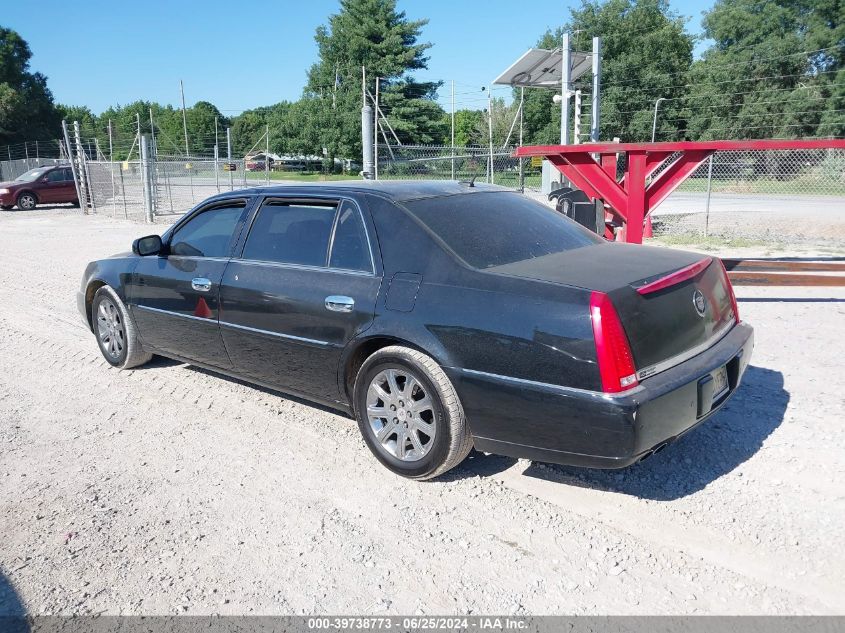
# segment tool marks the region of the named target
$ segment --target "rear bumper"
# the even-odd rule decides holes
[[[635,389],[623,395],[613,395],[527,381],[456,368],[446,370],[458,390],[478,450],[520,458],[594,468],[620,468],[633,464],[707,420],[727,402],[738,387],[749,362],[753,348],[753,328],[743,322],[733,328],[714,346],[689,360],[645,380]],[[721,366],[727,367],[729,391],[713,403],[706,385],[700,382]]]

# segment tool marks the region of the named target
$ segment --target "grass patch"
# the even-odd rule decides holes
[[[786,180],[780,180],[772,178],[762,178],[743,180],[727,179],[723,180],[714,178],[712,182],[712,193],[752,194],[840,196],[845,195],[845,182],[834,179],[804,178],[797,178]],[[702,193],[707,191],[707,178],[688,178],[675,191],[690,193]]]
[[[718,250],[728,248],[750,248],[755,247],[776,248],[781,246],[768,241],[750,239],[743,237],[728,237],[713,235],[706,237],[700,235],[684,233],[655,236],[654,241],[667,246],[686,246],[695,247],[705,250]]]
[[[351,180],[360,180],[359,176],[351,174],[326,174],[318,172],[298,172],[270,171],[269,176],[271,181],[290,181],[313,182]],[[246,181],[265,181],[267,176],[264,172],[259,172],[246,172]]]

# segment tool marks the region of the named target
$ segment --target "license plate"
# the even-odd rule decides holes
[[[727,375],[726,366],[723,366],[711,373],[713,380],[714,393],[713,398],[713,402],[715,402],[725,394],[729,389],[729,385]]]

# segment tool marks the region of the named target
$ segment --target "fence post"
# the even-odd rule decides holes
[[[519,117],[520,115],[519,128],[519,146],[523,146],[523,133],[524,111],[524,87],[521,87],[520,94]],[[521,157],[519,160],[519,187],[520,191],[524,192],[525,184],[524,163],[525,159]]]
[[[67,151],[68,160],[70,164],[77,196],[77,200],[79,201],[81,207],[84,201],[81,195],[80,180],[76,167],[74,163],[73,156],[71,149],[66,121],[63,118],[62,123],[62,127],[66,151]]]
[[[215,181],[217,192],[220,193],[219,178],[219,150],[218,127],[218,119],[219,118],[215,117],[215,142],[214,155],[215,177]]]
[[[488,123],[489,145],[489,152],[487,176],[487,182],[493,184],[493,128],[492,115],[493,117],[492,108],[492,91],[488,89]]]
[[[153,223],[153,210],[151,200],[150,178],[149,167],[149,159],[147,141],[146,135],[140,135],[141,174],[142,178],[142,187],[144,202],[145,218],[148,223]]]
[[[86,167],[85,153],[81,138],[80,126],[78,121],[74,121],[73,125],[74,129],[74,138],[76,150],[75,154],[79,178],[80,206],[84,205],[84,213],[88,214],[88,206],[90,202],[93,208],[93,197],[90,193],[88,175]]]
[[[232,159],[231,127],[226,127],[227,145],[227,162],[229,165],[229,169],[230,191],[234,190],[233,189],[233,172],[231,171]]]
[[[712,185],[713,153],[708,157],[708,170],[707,191],[705,215],[705,220],[704,237],[707,238],[709,231],[709,216]]]

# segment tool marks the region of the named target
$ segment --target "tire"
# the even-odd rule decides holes
[[[17,198],[17,205],[18,209],[23,210],[32,210],[36,208],[37,204],[37,199],[34,194],[27,192],[22,192]]]
[[[112,366],[122,369],[129,369],[144,364],[152,358],[152,354],[145,352],[142,347],[134,324],[125,306],[112,288],[106,285],[101,287],[96,293],[92,302],[92,328],[97,340],[100,350],[104,357]]]
[[[401,346],[390,346],[377,351],[364,362],[356,377],[353,397],[356,416],[361,433],[369,449],[382,464],[394,473],[411,479],[424,480],[436,477],[461,463],[472,449],[472,438],[459,398],[448,376],[432,358],[416,350]]]

